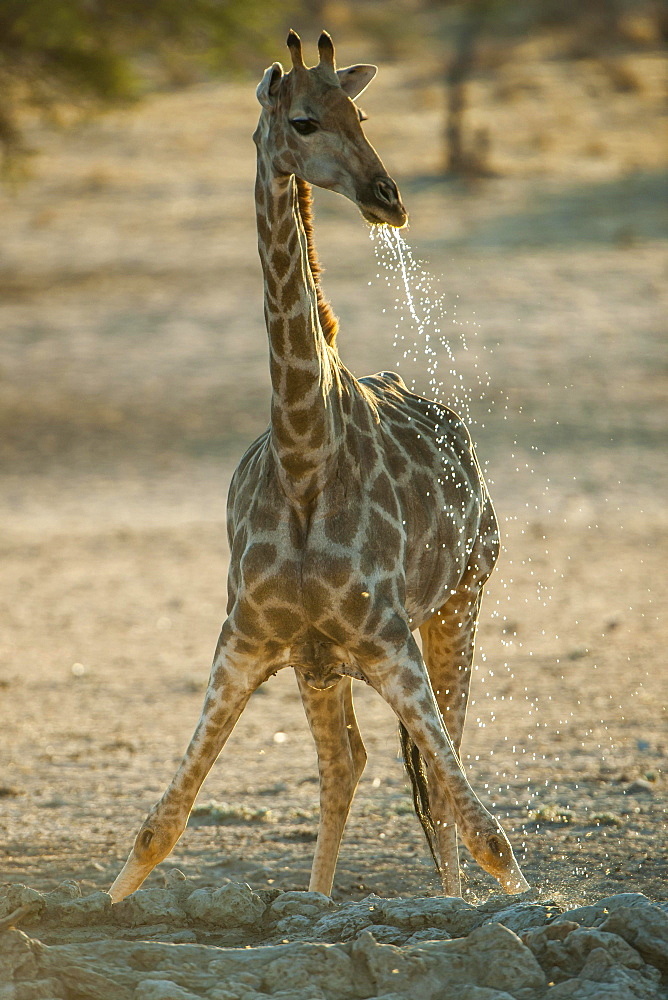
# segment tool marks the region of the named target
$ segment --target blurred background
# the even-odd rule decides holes
[[[637,0],[534,0],[268,3],[261,0],[202,0],[186,5],[159,0],[138,7],[132,1],[22,0],[3,4],[0,14],[0,141],[4,155],[0,281],[2,328],[0,402],[3,467],[11,473],[117,476],[122,469],[168,471],[234,459],[267,422],[268,384],[253,206],[255,83],[269,61],[288,58],[283,41],[289,24],[298,28],[313,62],[321,26],[334,33],[339,63],[376,60],[383,69],[361,102],[370,117],[366,130],[399,183],[412,219],[408,237],[418,258],[427,259],[463,324],[477,324],[477,350],[458,360],[469,383],[481,348],[493,380],[474,417],[502,399],[508,407],[486,426],[490,448],[513,444],[577,462],[581,488],[614,490],[622,467],[630,480],[659,474],[644,457],[664,428],[662,257],[665,246],[665,5]],[[327,268],[325,287],[342,319],[341,355],[357,375],[388,366],[391,358],[384,286],[367,291],[376,273],[365,229],[352,206],[320,192],[318,244]]]
[[[15,814],[9,848],[24,873],[45,837],[61,857],[109,853],[109,876],[152,794],[163,787],[193,727],[225,603],[225,493],[236,460],[269,420],[269,381],[253,198],[256,83],[272,60],[291,65],[284,42],[289,26],[302,35],[306,63],[317,62],[317,36],[324,27],[334,36],[338,64],[376,62],[381,71],[359,102],[369,117],[364,129],[400,187],[411,221],[405,237],[426,272],[415,300],[421,316],[438,297],[440,334],[432,336],[444,401],[468,399],[473,431],[503,526],[506,550],[484,605],[479,669],[498,671],[477,693],[467,737],[476,748],[469,765],[489,783],[480,755],[507,749],[508,732],[536,764],[566,740],[576,791],[545,790],[539,769],[509,771],[496,795],[511,823],[526,823],[536,795],[556,824],[590,784],[608,789],[610,815],[619,815],[628,782],[645,781],[649,841],[665,818],[658,791],[665,768],[665,627],[657,617],[666,595],[666,222],[666,7],[650,0],[367,0],[276,3],[272,0],[3,0],[0,10],[0,536],[5,571],[1,594],[0,680],[9,772],[0,792]],[[340,355],[356,375],[396,367],[423,392],[432,380],[420,338],[410,328],[398,275],[387,270],[354,206],[320,190],[316,193],[316,241],[325,266],[324,286],[341,321]],[[294,758],[296,700],[291,686],[279,711],[269,699],[267,724],[291,734],[287,743],[272,743],[260,721],[241,728],[242,756],[265,751],[281,774]],[[93,798],[110,817],[131,787],[137,796],[136,815],[124,804],[123,824],[89,829],[80,844],[62,832]],[[361,691],[380,727],[370,740],[395,768],[393,726]],[[388,777],[380,764],[368,784]]]

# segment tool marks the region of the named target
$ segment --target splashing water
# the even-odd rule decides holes
[[[456,359],[448,335],[441,327],[448,313],[445,294],[438,291],[431,276],[413,256],[411,249],[398,230],[385,226],[371,228],[371,234],[376,258],[383,271],[386,283],[400,292],[402,297],[396,298],[394,307],[397,314],[393,346],[402,350],[403,358],[415,364],[424,355],[426,362],[430,398],[442,403],[444,392],[450,404],[470,428],[475,424],[471,412],[471,394],[464,381],[464,376],[457,371]],[[438,378],[439,356],[433,341],[444,350],[451,365],[452,384],[445,390],[443,381]],[[410,342],[404,329],[412,325],[417,336]],[[463,332],[459,327],[458,332],[462,349],[469,350]],[[478,383],[483,386],[483,377],[477,374]],[[451,324],[457,326],[457,318],[453,316]],[[412,379],[413,388],[416,380]]]
[[[455,410],[467,426],[472,436],[486,425],[476,419],[472,391],[459,368],[464,367],[474,375],[468,380],[478,387],[479,399],[487,402],[487,413],[507,419],[510,411],[515,418],[522,409],[511,411],[508,395],[495,387],[496,404],[490,397],[491,377],[479,364],[479,352],[487,350],[486,346],[478,343],[464,365],[458,362],[459,351],[469,352],[466,332],[476,335],[477,323],[457,319],[456,295],[452,304],[438,286],[438,282],[413,255],[412,251],[398,230],[383,226],[372,228],[370,232],[378,268],[377,276],[395,293],[394,304],[395,320],[393,347],[402,354],[396,365],[413,391],[426,372],[428,397]],[[514,767],[507,764],[496,772],[496,782],[483,785],[494,809],[506,808],[505,817],[515,822],[525,838],[521,843],[519,854],[526,858],[529,837],[540,830],[539,822],[528,828],[526,822],[540,817],[554,807],[536,808],[548,788],[535,786],[522,772],[534,761],[547,759],[540,741],[547,737],[546,723],[540,721],[539,697],[525,687],[519,692],[513,661],[506,661],[496,673],[506,674],[505,681],[495,684],[496,690],[515,691],[515,702],[524,700],[522,730],[503,738],[513,755]],[[483,695],[482,706],[473,699],[469,703],[469,713],[482,730],[496,722],[500,702],[513,702],[513,694],[492,693],[486,682],[496,672],[488,666],[484,650],[478,645],[475,666],[479,695]],[[518,638],[511,615],[502,613],[501,601],[512,603],[513,579],[498,581],[502,592],[491,612],[483,601],[483,612],[501,624],[503,646],[511,653],[522,650],[523,644]],[[532,558],[522,561],[522,567],[530,573],[535,588],[534,599],[544,607],[552,598],[552,584],[541,581],[528,566]],[[557,739],[579,710],[565,711],[553,736]],[[504,520],[520,522],[522,535],[531,528],[530,522],[516,514]],[[511,470],[535,474],[527,462],[521,469],[513,450]],[[449,367],[449,379],[440,378],[439,361],[445,355]],[[468,770],[477,771],[480,766],[480,754],[468,756]],[[597,745],[603,759],[611,747],[603,742]],[[545,499],[549,491],[549,479],[542,482],[542,494]],[[481,464],[489,483],[488,460],[482,459]],[[550,794],[558,793],[561,786],[556,781],[549,790]],[[542,556],[550,556],[542,534]],[[527,504],[525,514],[539,510],[538,506]],[[413,378],[405,371],[406,361],[416,374]],[[517,824],[519,808],[525,821]],[[524,654],[533,657],[533,651],[525,647]],[[513,560],[506,557],[507,564],[513,569]],[[555,665],[558,669],[561,661],[555,656]],[[516,437],[512,447],[519,447]]]
[[[442,405],[451,406],[471,431],[475,422],[471,410],[471,394],[458,367],[448,336],[442,327],[447,313],[445,294],[439,291],[436,283],[420,262],[415,260],[411,249],[397,230],[384,225],[371,230],[375,254],[388,285],[395,283],[395,290],[400,294],[395,298],[394,307],[397,314],[393,347],[401,350],[404,358],[416,364],[425,358],[428,380],[427,397],[433,401],[434,428],[437,444],[442,448],[446,441],[442,427]],[[445,352],[450,366],[451,383],[446,387],[439,377],[439,347]],[[475,542],[475,537],[463,539],[467,562]],[[463,350],[469,350],[461,330],[459,338]],[[444,450],[444,472],[449,474]],[[447,512],[456,521],[454,509]],[[415,389],[416,378],[412,378],[411,388]],[[414,332],[412,339],[408,331],[411,326]],[[451,323],[458,324],[454,316]],[[397,362],[396,367],[401,367],[402,362]]]
[[[414,256],[412,251],[398,230],[383,226],[371,230],[374,251],[379,267],[377,278],[382,278],[395,293],[394,308],[396,314],[393,347],[401,352],[402,360],[397,361],[396,368],[403,368],[406,361],[415,366],[416,376],[410,380],[409,387],[414,390],[420,374],[420,361],[426,368],[428,397],[455,410],[473,435],[477,422],[473,414],[472,392],[459,368],[456,350],[470,351],[464,331],[465,324],[458,321],[455,304],[449,313],[446,294],[438,289],[438,282]],[[496,720],[497,696],[484,686],[488,676],[494,677],[493,671],[487,667],[481,679],[483,695],[493,703],[487,711],[477,708],[476,724],[483,730]],[[492,381],[487,371],[481,371],[476,360],[474,371],[482,401]],[[492,799],[492,808],[496,807],[495,794],[509,791],[511,786],[500,784],[510,776],[497,770],[498,788],[485,786]],[[449,367],[448,385],[439,377],[439,349],[445,354]],[[532,804],[536,792],[526,787],[526,809]],[[469,770],[475,770],[480,764],[480,754],[469,760]],[[476,660],[486,664],[486,655],[479,645]],[[508,685],[515,679],[507,661],[504,666],[508,675]],[[476,708],[476,701],[472,698],[469,704],[470,715]],[[499,701],[513,700],[513,695],[499,695]],[[493,618],[502,617],[497,609],[490,612]],[[504,645],[512,645],[512,639],[503,639]],[[513,753],[520,748],[513,746]]]

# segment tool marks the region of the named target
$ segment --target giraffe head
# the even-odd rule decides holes
[[[290,30],[287,42],[292,58],[292,69],[287,74],[277,62],[267,69],[257,89],[257,96],[263,110],[254,139],[277,176],[295,175],[308,183],[340,193],[356,204],[366,221],[401,228],[406,224],[407,216],[396,185],[364,134],[361,124],[363,115],[353,102],[376,74],[376,66],[356,65],[337,70],[335,66],[334,49],[330,36],[323,31],[318,43],[320,58],[318,66],[307,68],[303,61],[299,36]]]

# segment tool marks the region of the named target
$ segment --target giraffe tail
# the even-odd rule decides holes
[[[436,869],[440,874],[441,868],[437,849],[435,828],[430,809],[427,775],[423,759],[418,748],[411,738],[405,726],[400,722],[399,727],[400,744],[405,768],[411,782],[414,808],[424,832]]]

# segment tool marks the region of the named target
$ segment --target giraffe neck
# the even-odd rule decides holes
[[[318,280],[319,269],[311,238],[310,187],[293,176],[277,176],[266,162],[259,148],[256,193],[258,244],[264,277],[264,309],[270,347],[270,372],[272,387],[271,416],[271,440],[283,487],[288,495],[298,503],[307,503],[320,492],[327,476],[340,438],[339,362],[333,343],[337,324],[319,289]]]
[[[299,178],[295,177],[298,200],[298,208],[306,238],[308,262],[314,282],[316,291],[318,314],[323,334],[328,345],[334,349],[338,330],[338,321],[323,293],[320,283],[321,268],[314,242],[313,231],[312,198],[312,186]]]

